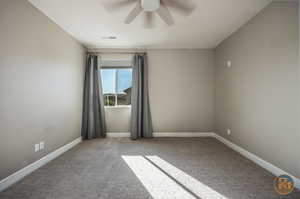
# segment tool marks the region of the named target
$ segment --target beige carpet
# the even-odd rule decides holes
[[[296,190],[291,194],[287,196],[280,196],[274,191],[273,184],[273,180],[274,176],[265,170],[248,160],[213,138],[157,138],[149,140],[136,141],[132,141],[126,138],[115,138],[113,139],[99,139],[91,141],[86,141],[82,143],[33,173],[15,185],[0,194],[0,199],[124,199],[140,199],[153,198],[145,182],[140,179],[123,159],[122,156],[157,156],[184,174],[192,177],[198,182],[193,185],[200,183],[228,199],[300,199],[300,192]],[[187,186],[178,179],[174,178],[162,169],[158,168],[170,178],[169,182],[181,187],[188,192],[195,198],[200,198],[197,193],[193,193],[193,189]],[[138,167],[138,165],[133,164],[133,166]]]

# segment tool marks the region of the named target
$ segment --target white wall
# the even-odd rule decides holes
[[[149,70],[149,74],[150,104],[151,108],[154,131],[159,132],[205,132],[213,130],[214,112],[214,54],[213,50],[148,50]],[[130,125],[130,108],[108,108],[106,111],[106,116],[109,132],[128,132]]]

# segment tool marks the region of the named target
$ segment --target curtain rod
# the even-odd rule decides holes
[[[90,54],[131,54],[142,53],[146,53],[147,51],[147,49],[143,48],[129,48],[125,49],[127,48],[122,49],[120,48],[113,49],[105,48],[101,49],[93,48],[95,49],[92,48],[88,49],[87,48],[87,53]]]
[[[126,52],[122,51],[124,52],[98,52],[88,51],[87,54],[100,54],[98,55],[105,54],[144,54],[147,52],[145,51],[136,51],[134,52],[132,51],[128,52],[130,51]]]

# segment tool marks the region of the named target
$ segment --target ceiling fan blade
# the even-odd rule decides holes
[[[139,0],[103,0],[102,3],[103,7],[109,11],[113,11],[118,10],[122,8],[130,5],[138,1]]]
[[[131,12],[129,14],[125,20],[125,23],[128,24],[132,22],[143,10],[142,5],[141,7],[141,2],[138,2]]]
[[[196,4],[191,0],[160,0],[167,6],[176,10],[182,14],[185,15],[189,15],[193,12],[196,7]]]
[[[157,13],[160,17],[166,24],[170,26],[174,24],[174,21],[172,16],[170,12],[166,6],[165,5],[163,1],[161,1],[161,3],[160,8],[156,11]]]
[[[152,12],[146,12],[148,11],[144,12],[144,28],[148,28],[149,29],[154,27],[153,21],[154,13]]]

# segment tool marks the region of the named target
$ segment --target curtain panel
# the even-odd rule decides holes
[[[87,139],[102,138],[106,137],[106,133],[105,114],[103,97],[102,92],[102,87],[101,74],[98,69],[98,56],[94,55],[87,55],[87,62],[85,75],[84,88],[83,111],[82,124],[82,128],[81,133],[83,139]]]
[[[131,139],[149,138],[153,138],[153,131],[151,114],[150,109],[149,97],[148,78],[148,71],[147,54],[136,54],[133,58],[133,74],[132,80],[133,78],[132,89],[132,95],[131,124]]]

